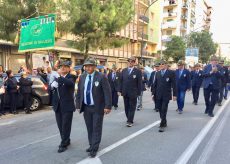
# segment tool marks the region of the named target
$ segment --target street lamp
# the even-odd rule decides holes
[[[143,37],[144,33],[143,35],[144,31],[144,27],[142,27],[142,34],[141,47],[141,63],[143,66],[143,47],[144,49],[143,42],[144,42],[143,40],[144,38]],[[159,0],[156,0],[152,2],[147,8],[144,13],[144,17],[145,16],[148,10],[152,5],[158,1]]]

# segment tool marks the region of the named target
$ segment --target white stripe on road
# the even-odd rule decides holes
[[[16,148],[12,149],[1,154],[0,155],[1,156],[8,153],[21,149],[25,148],[32,145],[45,141],[55,137],[59,135],[59,133],[56,134],[48,137],[47,137],[43,139],[34,141],[30,143],[26,144]]]
[[[98,153],[97,158],[98,158],[103,155],[107,153],[121,145],[136,137],[152,128],[160,123],[160,121],[157,121],[153,123],[134,133],[119,141],[105,148],[99,152]],[[98,163],[94,163],[98,161],[98,159],[90,158],[89,157],[77,163],[78,164],[96,164]]]
[[[176,164],[186,164],[190,159],[202,141],[213,126],[223,111],[230,101],[230,99],[228,99],[221,108],[219,108],[217,113],[216,114],[214,118],[212,118],[200,132],[192,142],[183,153],[175,163]]]
[[[117,115],[121,115],[125,113],[124,111],[122,112],[117,113]]]
[[[205,147],[202,154],[197,162],[197,164],[206,164],[207,162],[207,161],[212,153],[217,142],[218,141],[221,134],[228,118],[230,114],[230,110],[227,110],[227,111],[224,115],[222,120],[221,121],[218,126],[213,133],[213,134],[208,143]]]
[[[17,121],[13,120],[11,121],[0,123],[0,126],[10,125],[15,123]]]

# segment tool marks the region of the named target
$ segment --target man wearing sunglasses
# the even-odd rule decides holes
[[[128,68],[126,68],[122,71],[121,76],[120,95],[121,93],[124,99],[125,111],[125,113],[127,118],[127,122],[126,126],[128,127],[132,127],[134,122],[133,123],[136,108],[137,102],[137,97],[141,95],[142,85],[142,74],[140,70],[136,68],[135,69],[136,59],[135,57],[130,57],[128,60]]]

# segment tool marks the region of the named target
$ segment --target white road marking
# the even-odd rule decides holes
[[[16,121],[15,120],[11,120],[11,121],[0,123],[0,126],[10,125],[15,123]]]
[[[202,141],[213,126],[223,111],[230,101],[230,99],[228,99],[221,108],[219,108],[217,113],[216,114],[214,118],[212,118],[200,132],[187,148],[178,159],[175,163],[176,164],[186,164],[190,159]]]
[[[56,134],[55,134],[51,136],[44,138],[40,140],[37,140],[27,144],[21,146],[10,150],[5,152],[1,154],[0,155],[1,156],[8,153],[21,149],[22,149],[35,144],[48,140],[57,136],[59,136],[59,133],[58,133]]]
[[[115,143],[109,146],[98,152],[97,157],[98,158],[103,155],[107,153],[121,145],[136,137],[152,128],[160,123],[160,121],[157,121],[153,123],[134,133],[130,135]],[[88,158],[85,159],[77,163],[78,164],[95,164],[95,163],[94,159],[88,157]]]
[[[84,160],[83,160],[76,164],[102,164],[102,161],[97,157],[93,158],[87,158]]]
[[[36,123],[39,123],[45,121],[43,120],[40,120],[36,121]]]
[[[224,114],[223,118],[216,129],[215,130],[208,143],[205,147],[202,154],[201,155],[198,161],[197,160],[197,164],[206,164],[207,162],[207,161],[212,153],[217,142],[218,141],[221,134],[228,118],[230,114],[230,110],[227,110],[226,114]]]
[[[125,113],[124,111],[122,112],[117,113],[117,115],[121,115]]]

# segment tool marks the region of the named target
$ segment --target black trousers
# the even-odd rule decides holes
[[[137,98],[133,97],[135,98],[129,98],[131,97],[124,96],[124,97],[125,113],[127,118],[127,122],[132,123],[133,123],[135,113],[137,102]]]
[[[222,103],[224,95],[224,93],[225,85],[222,85],[219,91],[218,98],[218,103]]]
[[[192,86],[192,91],[194,103],[197,103],[199,98],[200,87],[198,86]]]
[[[209,85],[209,87],[204,89],[204,95],[206,107],[205,113],[206,111],[209,114],[213,114],[213,112],[215,105],[218,100],[218,96],[219,90],[217,89],[213,89],[213,86],[211,85]]]
[[[117,107],[118,107],[118,95],[117,91],[112,91],[112,106]]]
[[[99,147],[101,141],[102,135],[103,122],[104,114],[100,114],[96,112],[95,111],[95,107],[93,106],[89,106],[85,105],[84,108],[84,118],[87,129],[88,135],[88,139],[90,147],[92,150],[96,151],[100,148]]]
[[[23,101],[24,107],[26,111],[29,111],[31,106],[31,99],[32,95],[29,93],[25,93],[21,94],[23,95]]]
[[[56,113],[55,111],[56,120],[59,130],[62,142],[61,140],[61,146],[67,146],[70,142],[70,138],[72,122],[73,116],[73,112],[61,112],[61,111],[59,108]]]
[[[5,112],[4,105],[4,94],[1,94],[0,97],[1,102],[0,107],[0,113],[4,113]]]
[[[9,93],[10,105],[10,112],[15,112],[17,107],[17,93]]]
[[[166,119],[168,108],[169,100],[165,100],[162,98],[160,99],[156,99],[156,104],[159,110],[159,112],[161,120],[161,126],[165,125],[166,123],[167,125],[167,119]]]

